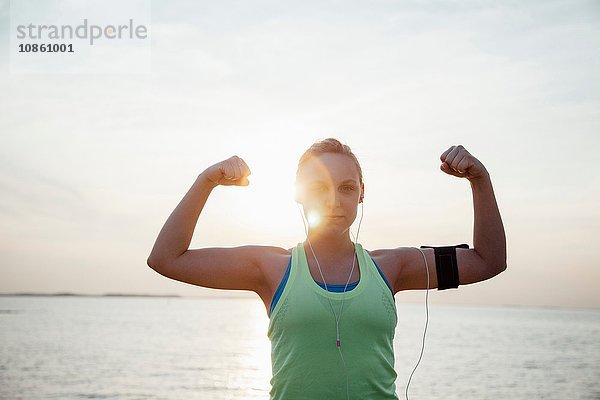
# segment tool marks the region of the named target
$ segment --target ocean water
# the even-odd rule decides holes
[[[266,335],[268,320],[264,307],[258,298],[249,299],[42,296],[38,297],[0,296],[0,399],[268,399],[271,378],[270,343]],[[409,396],[413,400],[492,399],[600,399],[600,310],[576,310],[543,308],[437,305],[429,305],[429,320],[423,357],[410,383]],[[419,357],[426,314],[424,304],[400,304],[396,299],[398,312],[395,346],[398,397],[404,400],[407,381]]]

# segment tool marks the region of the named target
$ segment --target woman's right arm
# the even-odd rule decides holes
[[[200,174],[186,194],[171,214],[160,231],[147,262],[148,266],[160,274],[173,279],[200,286],[221,289],[233,289],[257,291],[263,284],[263,276],[260,266],[260,256],[265,250],[265,246],[244,246],[228,248],[206,248],[190,250],[189,246],[200,214],[212,190],[219,185],[229,185],[245,186],[249,184],[247,177],[250,173],[248,166],[241,158],[234,156],[210,167]]]

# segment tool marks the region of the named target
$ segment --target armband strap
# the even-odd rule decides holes
[[[458,288],[459,284],[458,266],[456,256],[456,248],[469,248],[468,244],[459,244],[461,245],[449,246],[419,246],[422,248],[433,248],[434,250],[438,286],[438,290],[443,290],[451,288]]]

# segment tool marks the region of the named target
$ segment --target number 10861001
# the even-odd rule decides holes
[[[72,44],[57,44],[59,43],[51,44],[39,44],[35,43],[31,44],[27,43],[25,44],[19,44],[19,53],[26,53],[47,52],[45,53],[60,52],[62,53],[67,52],[74,52]]]

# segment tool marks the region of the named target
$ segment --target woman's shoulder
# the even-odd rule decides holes
[[[294,248],[294,246],[290,248],[287,249],[283,247],[277,246],[267,245],[263,245],[261,246],[256,246],[258,249],[259,247],[261,252],[267,255],[273,256],[282,255],[291,255],[292,251]]]
[[[270,301],[285,272],[287,266],[291,259],[292,251],[294,247],[288,249],[277,246],[261,246],[258,258],[260,270],[264,279],[264,287],[262,287],[263,293],[259,292],[259,295],[265,300],[265,304],[269,304],[266,300]]]
[[[405,248],[401,247],[393,248],[381,248],[377,249],[369,250],[363,247],[364,250],[374,259],[386,259],[398,257],[402,253]]]
[[[403,255],[408,247],[399,247],[395,248],[383,248],[372,250],[367,250],[365,249],[380,270],[384,275],[388,283],[392,288],[393,295],[394,294],[398,293],[397,282],[402,262]]]
[[[406,258],[407,251],[410,251],[411,247],[398,247],[394,248],[383,248],[371,250],[364,249],[370,256],[373,260],[378,266],[385,266],[386,269],[389,270],[390,274],[396,274],[401,264],[403,259]]]
[[[292,253],[293,247],[287,249],[279,246],[264,245],[262,246],[257,246],[258,256],[260,261],[261,267],[267,269],[271,269],[280,265],[284,262],[288,261]]]

